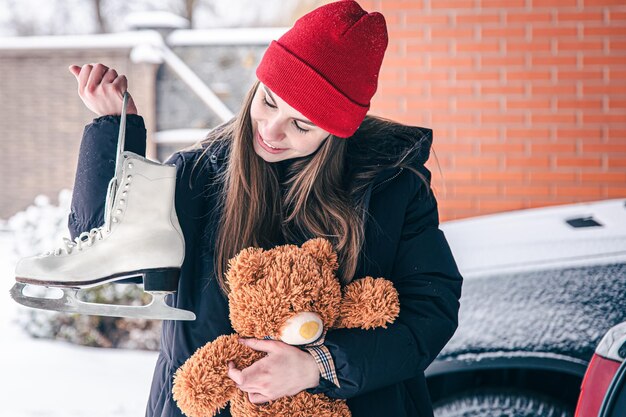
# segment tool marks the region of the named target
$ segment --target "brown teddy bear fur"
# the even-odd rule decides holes
[[[325,329],[340,328],[357,328],[368,329],[387,326],[397,318],[400,309],[398,294],[391,282],[385,279],[368,277],[354,280],[342,289],[336,274],[338,267],[337,256],[328,240],[314,237],[300,246],[294,245],[281,245],[266,251],[260,248],[245,248],[230,260],[225,278],[230,289],[229,298],[230,321],[237,334],[221,336],[198,349],[176,372],[174,377],[173,396],[182,412],[189,417],[214,416],[229,403],[232,417],[276,416],[307,417],[350,417],[350,412],[344,400],[332,399],[322,394],[309,394],[305,390],[293,396],[280,398],[258,406],[250,402],[247,393],[239,390],[227,374],[229,361],[233,361],[238,369],[244,369],[265,355],[237,342],[239,337],[262,339],[267,336],[280,341],[281,331],[288,319],[301,312],[313,312],[319,314]]]

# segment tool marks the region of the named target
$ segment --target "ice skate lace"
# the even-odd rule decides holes
[[[63,236],[63,246],[47,253],[48,255],[52,254],[57,256],[62,254],[64,250],[68,254],[72,253],[74,249],[82,250],[83,245],[92,246],[95,241],[103,239],[103,227],[101,227],[92,229],[88,232],[83,232],[73,240]]]
[[[57,256],[61,255],[65,252],[68,255],[72,253],[75,249],[79,251],[83,250],[83,245],[90,247],[96,242],[103,239],[106,234],[110,233],[112,222],[117,222],[117,219],[112,216],[114,202],[117,191],[117,177],[114,177],[109,183],[107,194],[104,217],[105,221],[104,225],[97,228],[93,228],[87,232],[83,232],[78,236],[72,239],[63,236],[63,245],[45,253],[46,256],[52,255]],[[124,187],[128,187],[128,182]]]

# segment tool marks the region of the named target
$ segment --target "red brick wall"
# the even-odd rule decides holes
[[[626,197],[626,0],[364,0],[359,3],[368,11],[382,11],[388,23],[390,43],[382,68],[380,85],[371,112],[408,123],[434,129],[434,151],[426,165],[433,174],[433,187],[439,200],[441,221],[516,209]]]

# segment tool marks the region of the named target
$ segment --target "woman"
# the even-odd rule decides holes
[[[223,279],[228,259],[247,246],[268,248],[285,243],[301,244],[310,237],[324,236],[332,242],[340,259],[339,276],[343,284],[367,275],[392,279],[400,295],[401,310],[398,320],[386,329],[344,329],[328,332],[325,341],[335,365],[336,380],[321,371],[308,352],[275,340],[248,340],[251,348],[269,353],[262,360],[245,369],[230,368],[229,377],[258,404],[305,390],[346,399],[353,416],[432,416],[432,408],[423,373],[455,332],[462,280],[438,221],[437,203],[429,186],[430,172],[424,166],[429,154],[433,131],[366,115],[387,44],[387,31],[382,14],[366,12],[353,0],[342,0],[317,8],[303,17],[266,51],[256,73],[259,80],[249,92],[237,117],[212,130],[199,145],[174,153],[166,163],[177,165],[176,211],[184,234],[186,251],[177,293],[168,300],[171,305],[196,312],[196,321],[165,321],[146,416],[182,416],[171,396],[173,374],[196,349],[219,336],[233,332],[228,319],[227,287]],[[73,236],[102,224],[102,209],[107,183],[114,173],[113,162],[123,93],[127,87],[126,77],[101,64],[69,67],[78,80],[80,97],[99,117],[85,128],[69,223]],[[145,127],[132,100],[128,105],[126,150],[145,154]],[[230,416],[228,407],[218,415]]]

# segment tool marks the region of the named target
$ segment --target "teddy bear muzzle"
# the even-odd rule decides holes
[[[314,342],[322,335],[324,328],[322,320],[318,314],[311,312],[300,312],[287,320],[284,325],[280,334],[280,340],[291,345],[302,345]]]

